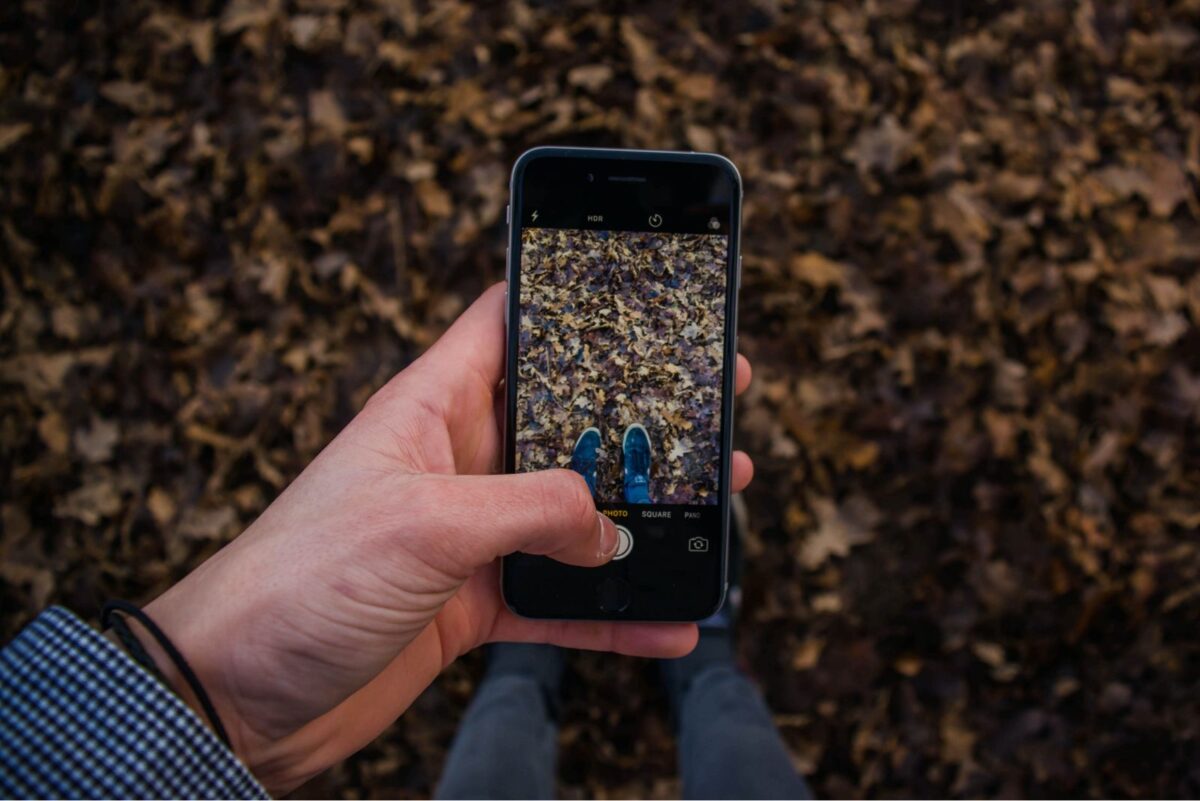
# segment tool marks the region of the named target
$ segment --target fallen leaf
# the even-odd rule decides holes
[[[591,64],[573,68],[566,74],[569,85],[580,87],[590,92],[596,92],[611,80],[613,76],[613,69],[608,64]]]
[[[27,135],[33,130],[33,126],[28,123],[20,122],[22,123],[10,123],[0,124],[0,153],[1,153],[13,146]]]
[[[55,411],[51,411],[38,422],[38,433],[42,440],[51,451],[57,454],[66,454],[70,445],[70,434],[63,416]]]
[[[309,112],[310,118],[314,124],[336,139],[341,139],[344,135],[348,126],[342,107],[333,91],[328,90],[313,91],[309,96]]]
[[[92,463],[101,463],[111,459],[114,449],[119,442],[120,436],[118,424],[95,416],[88,428],[81,428],[76,431],[74,437],[75,448],[86,461]]]
[[[863,173],[878,170],[890,174],[895,172],[908,157],[914,141],[913,135],[901,127],[893,115],[885,115],[878,126],[861,131],[847,152],[847,157]]]
[[[100,93],[104,98],[137,114],[141,115],[154,113],[167,107],[169,103],[166,99],[155,92],[145,82],[114,81],[103,84],[100,88]]]
[[[822,289],[832,286],[842,286],[846,281],[846,267],[840,263],[830,259],[821,254],[813,252],[807,252],[792,256],[789,264],[791,275],[797,280]]]
[[[226,505],[212,509],[189,508],[185,510],[176,527],[176,533],[182,538],[192,540],[221,540],[230,538],[235,532],[238,521],[237,513],[232,506]]]
[[[840,506],[830,498],[814,497],[810,499],[810,505],[817,519],[817,528],[808,535],[801,546],[799,557],[801,565],[807,569],[813,570],[825,563],[831,556],[846,557],[853,547],[868,543],[874,538],[874,529],[883,517],[870,501],[858,495]]]
[[[177,510],[176,504],[168,493],[160,487],[153,487],[147,495],[146,502],[147,508],[157,524],[161,527],[167,526],[175,517]]]
[[[122,500],[111,477],[102,473],[91,476],[85,484],[60,498],[54,505],[54,515],[61,518],[73,518],[88,526],[98,526],[103,519],[114,515],[122,508]]]

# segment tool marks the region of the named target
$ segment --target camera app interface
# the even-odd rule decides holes
[[[557,467],[574,470],[584,477],[600,509],[616,520],[698,521],[714,516],[720,496],[721,427],[728,237],[722,233],[682,233],[655,231],[592,230],[527,226],[521,232],[516,448],[516,469],[528,471]]]

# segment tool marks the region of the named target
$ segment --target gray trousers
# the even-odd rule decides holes
[[[812,798],[808,787],[795,769],[760,694],[746,676],[731,665],[715,665],[696,676],[680,704],[678,751],[684,798],[718,798],[741,799]],[[441,799],[547,799],[556,797],[557,726],[543,692],[534,679],[515,675],[503,675],[484,680],[468,709],[452,745],[436,795]]]

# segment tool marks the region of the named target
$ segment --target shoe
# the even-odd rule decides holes
[[[593,497],[596,495],[596,467],[601,441],[600,431],[595,427],[589,427],[580,434],[574,446],[570,464],[571,469],[583,476]]]
[[[645,428],[640,424],[634,423],[627,427],[623,436],[623,448],[624,489],[626,502],[647,504],[652,502],[649,495],[649,486],[651,451],[650,440]]]

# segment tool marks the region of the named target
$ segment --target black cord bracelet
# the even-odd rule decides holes
[[[158,667],[151,656],[133,632],[122,616],[118,615],[108,615],[107,627],[113,631],[132,659],[145,669],[158,680],[165,683],[165,679]]]
[[[195,673],[180,651],[174,646],[162,630],[142,609],[127,601],[114,599],[104,605],[101,615],[101,624],[105,627],[111,627],[128,650],[133,659],[147,668],[161,680],[162,675],[150,656],[123,619],[115,614],[119,612],[135,619],[146,628],[170,658],[194,694],[218,737],[228,747],[232,746],[226,730],[214,706]]]

